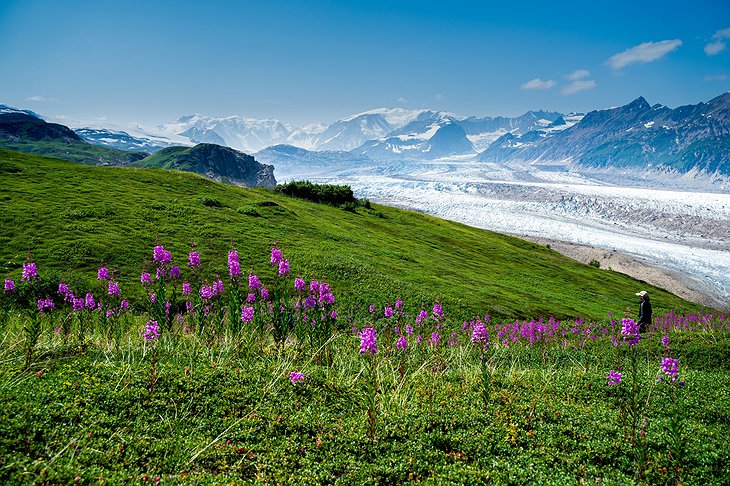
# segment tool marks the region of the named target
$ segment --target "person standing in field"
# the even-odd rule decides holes
[[[638,316],[639,332],[642,334],[646,332],[647,327],[652,321],[652,310],[648,292],[642,290],[635,294],[640,297],[639,312]]]

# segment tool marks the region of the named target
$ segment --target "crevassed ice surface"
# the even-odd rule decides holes
[[[374,201],[425,212],[436,216],[503,233],[547,238],[588,245],[628,254],[695,282],[695,287],[723,303],[730,304],[730,194],[628,187],[598,183],[585,176],[568,172],[510,169],[490,164],[476,164],[453,161],[403,163],[339,173],[319,180],[350,184],[359,197],[367,197]]]

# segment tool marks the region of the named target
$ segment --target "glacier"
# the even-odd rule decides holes
[[[357,197],[365,197],[375,202],[418,211],[476,227],[527,238],[543,238],[596,247],[630,256],[677,276],[690,287],[708,296],[717,307],[727,307],[730,302],[730,194],[725,192],[706,192],[681,188],[658,189],[650,186],[621,186],[620,174],[614,174],[614,183],[606,182],[607,173],[589,174],[535,167],[525,168],[475,162],[471,159],[455,157],[429,162],[404,161],[383,166],[363,166],[325,175],[321,172],[311,173],[313,181],[351,185]],[[276,176],[284,180],[293,179],[286,173]],[[301,179],[305,174],[300,170],[295,177]]]

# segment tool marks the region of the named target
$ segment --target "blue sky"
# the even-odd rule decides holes
[[[531,109],[586,111],[628,103],[638,96],[673,107],[705,101],[730,89],[730,1],[597,2],[553,2],[309,1],[201,2],[0,0],[0,103],[32,109],[44,115],[86,120],[98,119],[121,125],[130,122],[152,125],[194,112],[219,116],[236,114],[259,118],[274,117],[294,125],[320,121],[325,122],[376,107],[431,108],[479,116],[517,115]]]

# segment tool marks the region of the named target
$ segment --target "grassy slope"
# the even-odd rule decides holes
[[[401,297],[410,305],[432,302],[438,296],[452,313],[470,314],[487,312],[499,317],[576,316],[601,319],[610,311],[619,316],[628,305],[635,305],[634,292],[643,287],[652,293],[656,311],[668,308],[694,310],[698,308],[670,294],[617,273],[579,264],[545,247],[521,240],[416,213],[380,206],[353,214],[339,209],[290,198],[261,189],[245,189],[216,183],[194,174],[148,169],[90,167],[7,151],[0,151],[0,273],[19,277],[19,266],[31,249],[40,269],[73,270],[93,277],[101,259],[119,274],[125,291],[132,287],[139,293],[138,276],[157,239],[173,251],[173,258],[184,265],[190,242],[196,242],[205,266],[214,264],[216,271],[225,274],[226,252],[233,241],[240,252],[242,270],[264,271],[270,246],[276,240],[291,259],[293,271],[329,279],[338,298],[381,303]],[[218,199],[225,207],[209,207],[202,203],[204,198]]]
[[[141,160],[134,163],[134,166],[146,168],[155,168],[170,169],[174,164],[179,162],[179,156],[187,154],[194,148],[190,147],[175,146],[166,148]],[[180,169],[189,170],[190,166],[181,166]]]
[[[81,141],[73,141],[73,142],[57,140],[35,141],[11,141],[0,140],[0,147],[8,149],[41,156],[56,157],[70,161],[88,165],[127,165],[140,158],[140,152],[129,152],[91,144]]]

